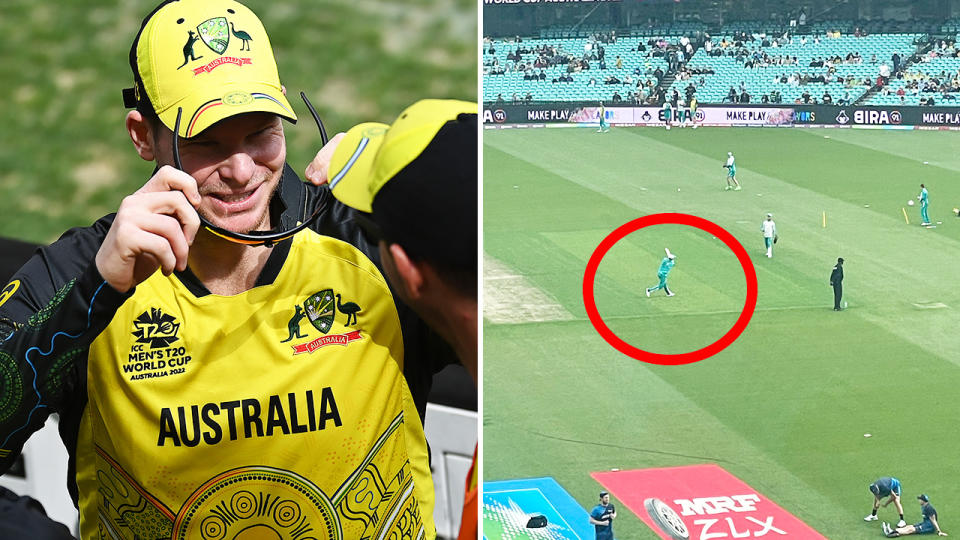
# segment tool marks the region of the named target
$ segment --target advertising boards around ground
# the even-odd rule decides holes
[[[795,104],[775,106],[720,106],[706,105],[698,108],[694,122],[700,126],[821,127],[876,129],[917,129],[960,130],[960,107],[841,106]],[[483,111],[484,126],[488,128],[505,127],[561,127],[597,125],[599,121],[599,107],[595,103],[585,104],[553,102],[525,104],[486,104]],[[646,106],[625,106],[619,104],[606,106],[606,121],[612,126],[628,127],[635,126],[665,127],[665,116],[662,107]],[[673,117],[676,123],[675,110]]]

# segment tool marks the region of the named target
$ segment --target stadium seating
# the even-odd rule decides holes
[[[771,57],[788,56],[797,58],[796,65],[775,65],[747,68],[732,56],[710,56],[702,47],[686,65],[690,68],[710,68],[716,74],[704,76],[704,84],[696,89],[700,103],[721,103],[733,86],[738,92],[742,82],[754,104],[759,102],[761,96],[776,90],[780,91],[783,103],[794,103],[805,91],[820,101],[825,91],[830,93],[835,103],[849,92],[849,100],[857,100],[873,86],[864,84],[864,79],[875,81],[881,64],[885,63],[892,68],[891,58],[894,52],[910,55],[915,49],[913,42],[921,35],[917,34],[875,34],[860,38],[846,35],[836,38],[819,37],[819,43],[811,36],[793,37],[789,43],[776,47],[760,47],[760,41],[749,42],[747,50],[765,52]],[[791,85],[779,82],[780,77],[792,74],[827,75],[827,67],[809,67],[813,60],[839,56],[844,59],[851,52],[859,53],[863,62],[854,64],[840,63],[835,64],[834,82]],[[670,88],[682,91],[691,81],[676,80]],[[836,81],[838,77],[855,79],[857,83],[851,86]],[[723,38],[731,42],[732,36],[716,36],[711,38],[715,47]],[[878,58],[876,64],[870,62],[874,55]],[[693,81],[698,81],[700,76],[693,76]]]
[[[955,56],[955,51],[952,47],[947,51],[951,56],[939,56],[910,64],[904,72],[902,78],[892,78],[885,91],[877,93],[866,100],[865,104],[872,105],[901,105],[916,106],[921,104],[921,100],[933,98],[936,105],[949,105],[954,106],[960,104],[960,91],[941,92],[943,91],[929,92],[921,91],[925,83],[933,78],[943,82],[947,82],[955,80],[960,72],[960,58]],[[917,82],[918,89],[914,90],[910,88],[912,82]],[[904,89],[904,96],[897,95],[899,89]]]
[[[853,102],[865,96],[877,79],[882,63],[892,68],[891,56],[897,51],[905,60],[917,50],[917,42],[925,38],[924,33],[879,33],[858,37],[848,34],[828,39],[825,34],[793,36],[787,44],[763,47],[760,39],[746,42],[745,47],[749,54],[764,53],[771,57],[797,57],[793,65],[759,64],[755,67],[744,67],[743,59],[732,55],[732,45],[719,56],[709,55],[702,46],[686,64],[688,69],[703,70],[709,73],[674,80],[666,93],[676,90],[683,95],[685,87],[693,83],[699,103],[722,103],[732,86],[740,93],[741,84],[751,97],[751,103],[758,103],[773,90],[779,91],[783,103],[792,104],[806,92],[819,103],[827,91],[835,104],[842,100]],[[590,69],[567,74],[567,64],[560,64],[543,69],[547,80],[524,80],[524,72],[511,71],[514,63],[505,58],[519,47],[531,51],[540,46],[557,46],[560,54],[582,58],[590,35],[609,31],[596,27],[554,27],[541,31],[541,37],[516,43],[512,40],[496,40],[492,42],[495,53],[489,54],[490,43],[484,45],[483,101],[492,102],[500,96],[504,102],[521,101],[529,94],[533,101],[612,101],[615,91],[627,102],[629,92],[636,90],[637,82],[656,81],[651,73],[658,68],[667,72],[667,62],[663,56],[654,56],[649,45],[646,51],[637,51],[637,46],[655,38],[676,44],[681,36],[703,31],[701,23],[683,22],[660,28],[634,28],[631,33],[646,31],[648,35],[621,36],[613,43],[604,44],[606,69],[601,70],[597,60],[589,61]],[[786,84],[781,79],[790,75],[828,76],[828,67],[810,67],[811,61],[839,56],[845,59],[849,53],[858,53],[861,59],[859,63],[835,63],[830,82],[811,82],[804,84]],[[723,38],[732,43],[735,32],[748,32],[762,26],[753,20],[727,24],[721,29],[723,34],[710,37],[715,50]],[[851,21],[828,21],[815,23],[816,30],[845,32],[856,25]],[[929,65],[930,73],[957,72],[959,66],[938,59]],[[893,103],[891,96],[870,96],[870,104]],[[501,75],[488,75],[494,61],[506,71]],[[521,56],[524,63],[531,66],[537,55],[531,52]],[[767,36],[778,36],[781,28],[767,25]],[[612,75],[621,80],[619,84],[604,84],[605,78]],[[573,82],[551,82],[562,75],[571,75]],[[617,55],[622,59],[622,68],[616,68]],[[668,35],[664,30],[687,30]],[[921,96],[913,100],[918,105]]]
[[[644,82],[648,78],[657,83],[652,74],[658,67],[666,73],[668,65],[663,57],[653,57],[649,49],[641,53],[636,50],[641,42],[646,43],[651,37],[632,37],[619,39],[614,43],[604,44],[606,69],[599,69],[599,61],[589,60],[590,69],[569,74],[575,80],[567,83],[551,82],[561,75],[568,75],[566,63],[543,69],[547,76],[545,81],[524,81],[524,73],[507,71],[504,75],[483,75],[483,100],[489,102],[502,95],[505,102],[510,102],[515,94],[521,99],[529,92],[535,101],[612,101],[614,92],[619,93],[625,100],[628,92],[636,89],[637,78]],[[496,58],[500,66],[505,67],[514,63],[506,59],[507,54],[516,51],[519,45],[531,51],[540,46],[558,46],[558,54],[569,54],[578,57],[583,57],[588,38],[526,39],[521,43],[499,40],[493,42],[495,54],[489,55],[489,44],[484,47],[483,60],[486,72],[489,63]],[[604,79],[612,75],[623,81],[629,75],[634,84],[604,84]],[[531,65],[536,58],[534,53],[522,54],[522,62]],[[621,56],[622,68],[616,69],[616,56]],[[663,38],[674,43],[680,38],[675,36]],[[636,67],[640,69],[641,76],[633,74]],[[591,79],[596,79],[596,84],[590,85]]]

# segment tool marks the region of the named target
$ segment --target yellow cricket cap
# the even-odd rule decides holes
[[[373,224],[363,227],[381,240],[402,245],[410,256],[443,263],[448,267],[468,270],[477,268],[478,175],[478,105],[474,102],[451,100],[426,99],[409,106],[391,125],[370,123],[359,125],[349,130],[334,152],[328,174],[333,194],[343,203],[368,214],[357,214],[357,222]]]
[[[276,64],[266,31],[257,16],[245,6],[233,0],[172,0],[163,3],[145,19],[131,50],[130,61],[135,76],[135,88],[123,91],[127,107],[135,107],[146,96],[162,122],[172,130],[175,124],[178,109],[183,108],[179,136],[193,137],[220,120],[239,114],[253,112],[274,113],[295,123],[296,117],[290,104],[282,92]]]
[[[392,125],[377,123],[362,123],[350,129],[335,150],[328,173],[330,187],[337,198],[349,206],[367,213],[372,212],[372,201],[383,185],[422,155],[446,123],[457,119],[460,114],[477,114],[478,108],[477,103],[455,100],[423,99],[405,109]],[[462,156],[447,156],[452,161]]]

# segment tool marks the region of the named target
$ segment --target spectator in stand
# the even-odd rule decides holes
[[[623,100],[622,96],[616,91],[615,91],[612,97],[612,101],[615,103],[621,103]]]
[[[503,93],[498,93],[497,97],[494,103],[495,106],[500,106],[504,105],[504,100],[502,94]]]
[[[732,86],[731,86],[727,96],[723,100],[724,102],[735,103],[739,101],[736,89]]]
[[[616,58],[616,68],[618,69],[622,69],[623,65],[623,62],[620,56],[618,55]]]
[[[531,92],[528,91],[528,92],[525,97],[524,100],[526,104],[530,104],[533,100],[533,96]]]
[[[514,104],[518,104],[520,103],[520,99],[517,94],[518,93],[513,93],[512,96],[512,103]]]
[[[811,97],[811,95],[808,90],[804,90],[804,91],[801,96],[802,102],[806,104],[810,103]]]
[[[740,98],[740,103],[745,104],[751,103],[750,102],[750,96],[746,90],[745,90],[741,93]]]
[[[900,70],[900,66],[901,58],[898,52],[894,52],[891,59],[893,66],[893,72],[896,73]]]

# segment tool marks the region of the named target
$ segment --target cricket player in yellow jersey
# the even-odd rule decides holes
[[[10,467],[26,440],[52,412],[60,413],[60,432],[71,457],[69,487],[80,509],[80,538],[285,539],[434,538],[433,490],[421,417],[432,373],[457,357],[404,303],[395,301],[379,269],[378,245],[365,237],[355,218],[360,214],[335,200],[327,187],[304,184],[287,165],[282,119],[297,120],[282,89],[268,36],[257,16],[234,0],[182,0],[164,3],[146,18],[129,54],[136,86],[124,94],[130,107],[125,126],[139,156],[158,165],[151,178],[113,213],[85,228],[73,229],[32,258],[17,274],[0,304],[0,471]],[[303,222],[310,226],[296,233],[280,234]]]

